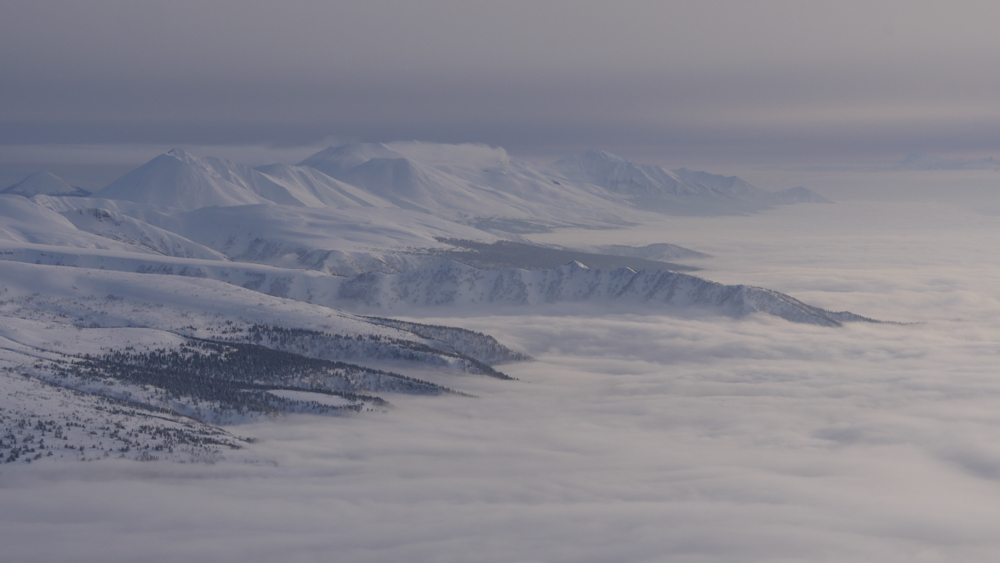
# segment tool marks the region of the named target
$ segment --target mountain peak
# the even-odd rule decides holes
[[[180,148],[174,148],[169,150],[166,154],[184,162],[193,163],[198,161],[197,157],[195,157],[189,153]]]
[[[601,160],[606,161],[627,162],[627,160],[614,154],[598,149],[587,150],[583,155],[583,157],[588,160]]]
[[[243,175],[244,169],[227,161],[213,158],[198,159],[178,147],[154,158],[145,164],[129,172],[97,192],[98,197],[108,199],[119,199],[144,204],[169,207],[188,210],[211,206],[226,206],[269,203],[268,199],[258,194]]]
[[[27,197],[38,195],[61,196],[83,196],[90,195],[89,191],[73,187],[62,178],[48,171],[42,170],[33,173],[20,181],[0,191],[0,194],[6,194],[21,195]]]

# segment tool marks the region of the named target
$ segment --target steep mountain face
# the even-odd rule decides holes
[[[354,186],[335,179],[314,168],[281,164],[272,164],[254,169],[276,185],[283,187],[287,194],[307,207],[394,207],[390,203]]]
[[[344,307],[350,302],[369,308],[388,311],[433,307],[460,307],[463,311],[489,309],[493,306],[535,306],[560,303],[642,305],[645,311],[694,308],[737,317],[757,312],[771,314],[790,321],[828,326],[838,326],[844,321],[867,319],[847,313],[834,313],[810,306],[786,295],[766,289],[742,285],[725,285],[684,274],[663,270],[644,270],[639,272],[626,268],[612,270],[590,269],[578,263],[549,270],[525,270],[513,269],[494,271],[479,270],[449,261],[434,268],[394,275],[371,273],[344,280],[338,280],[337,297]]]
[[[0,194],[8,194],[29,197],[37,195],[65,196],[84,197],[90,195],[89,191],[71,185],[60,177],[47,171],[39,171],[0,191]]]
[[[642,165],[633,163],[604,151],[592,150],[583,154],[565,158],[555,163],[554,168],[570,180],[593,184],[614,193],[631,196],[665,197],[674,199],[704,194],[704,190],[699,190],[685,183],[675,174],[656,166]]]

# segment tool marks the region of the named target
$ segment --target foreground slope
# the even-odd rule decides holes
[[[0,261],[0,434],[0,462],[30,462],[45,459],[89,459],[113,456],[144,460],[210,461],[241,446],[241,441],[212,426],[295,412],[339,414],[389,407],[384,394],[463,395],[447,386],[404,375],[401,371],[431,367],[446,374],[468,373],[510,379],[490,364],[528,359],[484,334],[454,328],[362,318],[337,310],[269,296],[258,292],[202,278],[112,271]],[[393,372],[359,365],[355,362],[392,362]],[[21,432],[29,420],[34,433]]]

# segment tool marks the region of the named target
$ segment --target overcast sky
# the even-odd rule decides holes
[[[5,0],[0,8],[0,144],[121,143],[311,145],[327,139],[377,141],[408,139],[499,144],[514,154],[554,155],[596,146],[629,155],[666,153],[707,159],[839,162],[858,159],[895,161],[914,151],[960,156],[986,156],[1000,153],[1000,73],[996,72],[1000,41],[1000,4],[993,2],[711,2],[556,0],[473,2],[467,0],[254,2],[230,0],[112,1]]]

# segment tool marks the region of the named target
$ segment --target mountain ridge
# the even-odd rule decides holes
[[[83,197],[91,195],[90,191],[77,187],[72,186],[62,178],[45,170],[41,170],[31,174],[23,179],[0,191],[0,195],[6,194],[30,197],[37,195]]]

